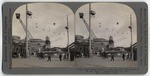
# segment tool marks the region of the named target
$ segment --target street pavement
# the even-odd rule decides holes
[[[12,67],[136,67],[137,65],[137,61],[127,60],[123,61],[122,58],[113,58],[115,59],[114,61],[110,61],[110,58],[106,59],[101,58],[103,57],[93,56],[89,58],[85,58],[83,57],[79,58],[75,58],[75,60],[74,61],[64,60],[60,61],[59,58],[51,58],[51,61],[47,61],[47,58],[40,60],[39,58],[32,56],[29,57],[25,59],[26,58],[13,58],[12,61]]]

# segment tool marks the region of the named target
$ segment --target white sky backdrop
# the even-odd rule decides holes
[[[66,25],[67,27],[67,16],[68,14],[69,21],[70,43],[74,41],[74,34],[75,36],[74,29],[74,15],[70,8],[66,6],[61,4],[51,3],[36,3],[34,4],[28,4],[28,9],[33,13],[32,17],[28,19],[28,26],[29,30],[34,37],[35,38],[37,38],[45,40],[45,37],[48,36],[50,37],[52,47],[66,47],[67,43],[67,33],[65,27]],[[92,29],[98,38],[103,38],[108,39],[111,34],[114,38],[115,46],[122,46],[126,47],[130,45],[130,31],[128,27],[130,24],[130,14],[132,15],[133,33],[133,43],[137,42],[137,34],[136,19],[135,14],[131,8],[125,5],[117,3],[93,3],[91,8],[96,12],[96,13],[95,17],[92,17]],[[75,23],[76,31],[75,29],[76,34],[81,35],[83,35],[86,39],[88,36],[88,32],[83,22],[79,17],[79,12],[83,12],[85,20],[88,22],[88,18],[89,5],[87,4],[85,5],[84,5],[78,9],[75,15]],[[13,22],[13,35],[16,35],[21,36],[22,40],[25,36],[25,32],[22,27],[19,21],[15,18],[15,14],[14,13]],[[25,24],[25,5],[23,5],[16,10],[15,13],[19,13],[21,14],[21,18]],[[117,22],[119,23],[117,26]],[[55,22],[55,26],[54,24]]]
[[[123,46],[125,47],[130,46],[131,42],[131,36],[130,31],[128,27],[130,24],[130,14],[132,15],[132,19],[133,33],[133,43],[137,42],[137,28],[136,17],[134,12],[130,7],[123,4],[115,3],[95,3],[91,4],[91,9],[96,12],[96,16],[91,18],[92,26],[91,28],[98,38],[103,38],[108,39],[110,35],[113,36],[114,42],[115,42],[115,46]],[[89,15],[88,14],[89,8],[89,4],[85,4],[87,5],[84,5],[80,8],[77,10],[76,15],[75,22],[76,20],[76,33],[82,35],[83,35],[87,38],[88,37],[88,33],[85,32],[88,32],[82,20],[78,18],[80,17],[77,15],[81,12],[83,12],[85,16],[84,16],[86,21],[88,22]],[[117,26],[117,22],[119,23]]]
[[[74,28],[74,15],[71,9],[66,6],[61,4],[51,3],[36,3],[34,4],[28,4],[28,10],[32,12],[33,13],[32,17],[28,19],[28,29],[34,37],[35,38],[37,38],[45,40],[46,36],[50,36],[49,37],[51,41],[51,46],[54,47],[66,47],[67,43],[67,32],[65,28],[67,25],[67,14],[68,16],[70,32],[70,43],[74,41],[74,31],[72,31]],[[22,37],[20,38],[24,38],[25,36],[25,32],[22,27],[19,21],[14,16],[13,19],[13,35],[17,35]],[[21,18],[25,24],[25,12],[26,6],[24,5],[20,7],[14,12],[18,13],[17,12],[21,13]]]

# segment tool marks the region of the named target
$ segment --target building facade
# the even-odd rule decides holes
[[[106,51],[111,48],[114,48],[114,43],[112,35],[111,37],[110,35],[109,40],[102,38],[96,38],[92,40],[92,46],[91,44],[92,48],[92,52],[95,53],[99,52],[100,53]]]
[[[43,46],[45,45],[45,41],[41,39],[30,39],[29,42],[29,53],[32,54],[43,51]]]
[[[103,38],[96,38],[92,40],[91,41],[91,45],[92,53],[98,53],[99,52],[100,53],[106,51],[111,48],[114,48],[114,43],[113,38],[111,35],[108,40]],[[82,53],[88,52],[89,50],[89,41],[87,37],[87,39],[83,39],[85,38],[81,35],[76,35],[75,37],[76,47],[77,45],[76,51]]]

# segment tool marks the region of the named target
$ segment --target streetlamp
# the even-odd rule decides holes
[[[83,13],[79,13],[79,17],[82,18],[83,18],[84,14]]]
[[[19,19],[20,19],[20,13],[16,13],[16,18]]]

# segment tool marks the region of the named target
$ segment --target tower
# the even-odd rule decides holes
[[[109,45],[108,43],[109,47],[109,48],[113,48],[114,47],[114,43],[113,38],[110,34],[109,41]]]
[[[46,51],[50,50],[51,46],[50,38],[47,36],[45,42],[45,49]]]

